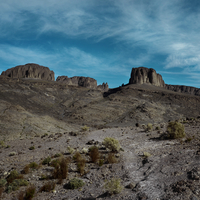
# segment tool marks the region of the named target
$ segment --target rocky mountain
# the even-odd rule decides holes
[[[66,84],[67,85],[81,86],[84,87],[94,89],[98,89],[102,91],[106,91],[110,88],[108,88],[108,84],[106,83],[101,84],[103,85],[98,85],[97,87],[97,81],[95,79],[88,77],[79,76],[75,76],[70,78],[67,76],[58,76],[56,80],[57,82],[61,82]]]
[[[73,79],[75,86],[70,81],[70,85],[63,81],[49,81],[37,78],[12,78],[5,75],[0,77],[0,198],[4,200],[22,199],[29,188],[35,186],[35,193],[33,199],[73,199],[91,200],[98,199],[112,200],[121,199],[129,199],[138,200],[142,199],[179,200],[199,200],[200,176],[199,164],[200,160],[200,129],[200,97],[188,93],[193,91],[183,87],[179,93],[163,87],[162,79],[155,74],[155,70],[141,69],[135,69],[132,78],[132,83],[103,92],[96,85],[94,79]],[[165,138],[168,122],[178,120],[185,129],[186,138],[170,139]],[[105,147],[104,140],[107,136],[118,140],[121,147],[120,152],[112,152]],[[104,187],[106,181],[114,180],[123,189],[117,194],[111,195]],[[19,175],[28,186],[19,187],[22,180],[17,179],[10,183],[10,175],[14,170],[18,171]],[[84,183],[79,189],[69,189],[68,184],[75,178]],[[60,176],[56,176],[56,170],[61,169],[61,160],[68,171],[60,181]],[[92,161],[90,150],[92,146],[96,146],[99,152],[96,163]],[[80,161],[73,159],[78,151],[81,157]],[[110,183],[109,189],[115,188],[116,184]],[[101,88],[108,88],[107,84],[102,84]]]
[[[149,84],[161,87],[165,87],[165,84],[163,80],[161,75],[157,73],[156,72],[155,70],[151,68],[140,67],[138,68],[132,68],[130,80],[129,78],[129,84]]]
[[[171,90],[175,92],[184,93],[200,96],[200,89],[198,88],[182,85],[173,85],[165,84],[165,83],[161,75],[159,74],[153,69],[151,68],[139,67],[137,68],[132,68],[131,76],[129,80],[129,84],[148,84],[156,86],[165,88],[166,89]]]
[[[52,71],[47,67],[42,66],[37,64],[31,63],[27,63],[29,64],[21,65],[17,66],[9,69],[5,71],[3,71],[1,75],[7,76],[11,78],[34,78],[38,79],[54,81],[55,80],[54,76],[54,72]]]

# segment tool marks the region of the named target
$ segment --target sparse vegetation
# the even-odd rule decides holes
[[[15,179],[23,179],[23,175],[19,174],[16,170],[13,170],[6,179],[8,183],[12,183]]]
[[[21,173],[24,174],[28,174],[29,172],[30,166],[28,165],[26,165],[23,169]]]
[[[7,182],[6,179],[0,179],[0,188],[5,186]]]
[[[80,179],[76,178],[74,178],[70,180],[68,184],[68,188],[71,189],[76,189],[81,187],[84,186],[85,183]]]
[[[2,139],[0,142],[0,148],[6,147],[6,145],[4,141]]]
[[[184,125],[178,122],[169,122],[167,128],[168,136],[170,139],[174,139],[181,138],[185,137],[185,132]]]
[[[51,161],[51,159],[52,158],[48,157],[44,159],[42,163],[42,165],[44,165],[48,164],[48,166]]]
[[[103,142],[103,145],[107,148],[114,152],[117,151],[119,151],[121,147],[118,140],[115,139],[110,137],[106,137]]]
[[[19,187],[23,186],[27,186],[28,185],[28,181],[27,181],[23,179],[16,179],[12,181],[13,182],[9,184],[7,188],[7,192],[9,193],[13,191],[15,191],[19,189]]]
[[[41,192],[45,191],[43,192],[50,192],[55,189],[55,187],[56,183],[53,181],[49,181],[43,185],[40,189],[39,191]]]
[[[104,160],[102,159],[100,159],[99,162],[99,166],[102,166],[104,164]]]
[[[34,150],[35,148],[36,147],[32,146],[28,149],[30,150]]]
[[[82,127],[81,130],[84,131],[88,131],[89,130],[89,126],[88,128],[86,125]]]
[[[39,165],[37,163],[33,162],[29,164],[29,167],[32,169],[38,169],[39,167]]]
[[[117,160],[114,154],[113,153],[109,153],[107,159],[108,163],[110,164],[117,163]]]
[[[10,151],[9,156],[13,156],[17,154],[16,152],[11,152]]]
[[[153,130],[153,125],[150,123],[148,123],[146,127],[146,131],[149,132]]]
[[[73,154],[75,150],[69,146],[68,145],[67,149],[70,154]]]
[[[119,193],[123,190],[123,186],[121,184],[121,179],[117,178],[114,178],[110,180],[111,181],[106,180],[104,187],[106,190],[110,195],[114,194],[118,194]]]
[[[55,168],[53,172],[52,177],[56,179],[59,179],[58,183],[62,183],[62,181],[64,178],[65,180],[68,174],[68,167],[69,159],[63,158],[59,160],[58,161],[55,165],[54,168]]]
[[[151,154],[147,152],[143,152],[144,159],[145,158],[147,158],[151,156]]]
[[[32,185],[25,190],[27,191],[20,191],[18,195],[18,200],[32,200],[32,199],[34,196],[36,190],[35,186]]]
[[[91,148],[89,155],[90,157],[92,162],[95,163],[97,162],[100,157],[100,153],[99,152],[98,147],[94,146],[95,147]]]

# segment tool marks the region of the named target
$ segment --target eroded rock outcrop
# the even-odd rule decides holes
[[[147,83],[145,84],[150,84],[161,87],[165,87],[165,84],[163,80],[161,75],[157,73],[156,72],[155,70],[151,68],[140,67],[138,68],[132,68],[131,76],[129,80],[129,84],[142,84]]]
[[[7,76],[13,78],[35,78],[40,79],[53,81],[55,80],[54,76],[54,72],[52,71],[47,67],[42,66],[37,64],[31,63],[27,63],[29,64],[21,65],[17,66],[9,69],[5,71],[3,71],[1,75]]]
[[[184,93],[188,93],[188,94],[200,96],[200,89],[198,88],[188,86],[180,85],[171,85],[165,84],[165,88],[176,92]]]
[[[107,91],[108,89],[108,84],[106,83],[101,84],[103,85],[98,85],[97,87],[97,81],[95,79],[88,77],[78,76],[70,77],[70,78],[67,76],[58,76],[56,80],[58,82],[62,82],[67,84],[68,85],[80,86],[93,89],[97,89],[103,91]]]

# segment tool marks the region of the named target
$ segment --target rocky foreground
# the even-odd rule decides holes
[[[168,140],[159,138],[166,129],[166,124],[161,124],[154,126],[153,130],[146,131],[141,127],[111,128],[93,131],[88,130],[75,132],[58,133],[50,135],[46,134],[41,137],[34,137],[1,143],[0,156],[0,173],[1,179],[8,177],[9,173],[13,170],[23,173],[24,166],[34,162],[40,166],[29,170],[29,172],[23,175],[24,179],[28,181],[28,184],[36,186],[36,191],[33,199],[92,199],[138,199],[187,200],[189,199],[194,200],[200,199],[200,127],[200,119],[192,119],[183,123],[185,127],[186,137],[182,139],[178,139]],[[72,159],[68,168],[68,174],[66,179],[63,179],[62,183],[57,183],[59,179],[50,178],[54,168],[51,163],[61,157]],[[115,159],[115,163],[109,163],[107,159],[110,150],[105,149],[102,143],[105,137],[111,137],[118,140],[122,148],[118,153],[114,153]],[[111,180],[114,178],[120,179],[123,190],[118,194],[110,195],[104,186],[106,180]],[[92,163],[88,153],[84,150],[94,145],[98,147],[101,154],[101,159],[104,159],[102,166],[98,163]],[[86,161],[84,171],[81,175],[78,170],[76,162],[73,158],[77,150]],[[17,191],[5,192],[2,193],[2,199],[19,199],[19,193],[28,187],[21,186]],[[67,188],[67,185],[74,176],[84,182],[84,186],[74,190]],[[50,182],[55,184],[55,188],[47,192],[40,192],[42,186]],[[48,157],[52,157],[49,164],[41,164],[43,160]],[[69,146],[76,151],[70,154]]]

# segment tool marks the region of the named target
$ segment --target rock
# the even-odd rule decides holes
[[[68,85],[80,86],[88,88],[95,89],[97,88],[97,81],[95,79],[88,77],[76,76],[69,78],[67,77],[69,76],[58,76],[56,80],[58,82],[62,82],[67,84]]]
[[[99,85],[98,84],[97,89],[105,92],[109,90],[109,87],[107,83],[108,82],[101,84],[103,85]]]
[[[195,95],[200,96],[200,89],[198,88],[188,86],[180,85],[171,85],[165,84],[165,88],[169,90],[176,91],[174,92],[187,93],[193,95]]]
[[[129,84],[150,84],[161,87],[165,87],[165,84],[163,80],[161,75],[157,73],[156,72],[155,70],[151,68],[140,67],[138,68],[132,68],[131,76],[129,80]]]
[[[75,76],[70,78],[67,76],[58,76],[56,80],[58,82],[62,82],[68,85],[80,86],[92,89],[97,89],[103,91],[108,91],[109,88],[107,83],[103,83],[102,85],[98,85],[97,87],[97,81],[95,79],[88,77],[79,76]]]
[[[54,81],[55,80],[54,76],[54,72],[52,71],[47,67],[42,66],[37,64],[31,63],[27,63],[29,64],[21,65],[17,66],[9,69],[5,71],[3,71],[1,75],[13,78],[34,78],[38,79]]]

